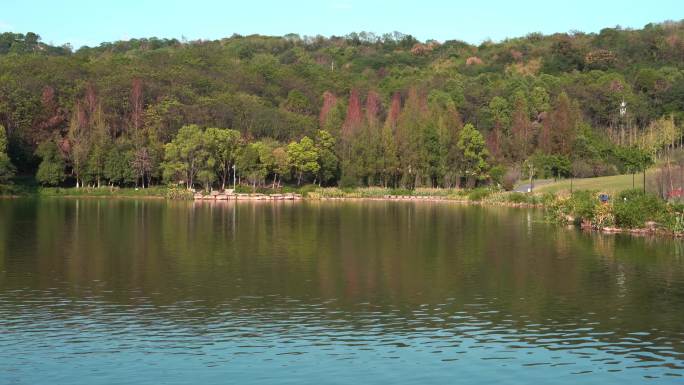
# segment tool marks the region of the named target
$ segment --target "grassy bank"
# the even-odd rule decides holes
[[[144,198],[163,198],[168,196],[170,190],[166,187],[158,186],[143,189],[110,187],[96,188],[74,188],[52,187],[37,187],[22,185],[2,185],[0,188],[0,196],[21,197],[19,196],[38,197],[121,197]]]
[[[540,205],[547,197],[543,194],[528,194],[513,192],[496,191],[488,188],[464,189],[418,188],[414,190],[373,187],[345,189],[333,187],[322,188],[304,188],[299,191],[305,197],[311,199],[391,199],[414,198],[429,198],[439,200],[447,200],[467,202],[520,205]]]
[[[146,188],[109,188],[111,187],[98,188],[41,188],[37,190],[36,195],[44,197],[134,197],[139,198],[148,197],[163,198],[167,196],[168,188],[161,186]]]
[[[626,190],[643,188],[643,174],[640,173],[633,176],[630,174],[610,176],[590,178],[581,178],[571,180],[567,179],[556,181],[552,181],[535,187],[535,192],[544,193],[569,193],[571,189],[571,182],[572,184],[572,190],[599,190],[608,193],[617,193]],[[652,174],[654,170],[647,171],[647,177]]]

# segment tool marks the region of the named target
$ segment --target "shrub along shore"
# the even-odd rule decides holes
[[[667,234],[680,237],[684,235],[684,204],[664,201],[654,195],[645,193],[640,189],[622,191],[604,202],[599,199],[599,193],[592,191],[578,191],[570,195],[556,196],[545,206],[548,220],[558,223],[576,225],[586,229],[599,230],[605,232],[627,232],[637,234]]]
[[[507,206],[512,207],[544,208],[546,220],[563,225],[574,225],[583,229],[612,233],[652,234],[682,237],[684,233],[684,204],[666,202],[654,195],[638,190],[626,190],[612,196],[606,196],[607,200],[601,201],[599,191],[577,191],[571,194],[505,192],[489,188],[463,189],[419,188],[413,190],[375,187],[367,188],[343,188],[308,185],[301,187],[284,187],[276,189],[256,188],[242,185],[233,190],[222,192],[195,192],[184,188],[168,187],[134,188],[44,188],[30,189],[14,186],[0,190],[0,196],[73,197],[150,198],[180,200],[193,200],[205,202],[240,200],[264,200],[268,201],[305,199],[310,200],[378,200],[401,201],[446,201],[470,204]]]

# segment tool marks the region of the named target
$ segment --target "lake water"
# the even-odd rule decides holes
[[[183,202],[119,200],[0,200],[0,384],[500,384],[684,384],[684,249],[682,241],[589,233],[543,223],[540,210],[464,206],[456,203],[398,202],[255,202],[218,204]]]

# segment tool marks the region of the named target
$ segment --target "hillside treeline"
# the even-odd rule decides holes
[[[410,35],[355,33],[343,37],[237,36],[211,41],[180,41],[173,39],[136,39],[77,49],[46,45],[37,34],[0,33],[0,124],[6,129],[0,140],[0,182],[10,182],[13,176],[34,176],[45,185],[144,185],[170,182],[219,188],[235,175],[239,181],[256,185],[288,183],[317,183],[328,185],[457,186],[504,182],[527,176],[586,177],[638,171],[681,143],[684,112],[684,22],[665,22],[634,30],[607,27],[598,33],[540,34],[474,45],[459,41],[419,41]]]

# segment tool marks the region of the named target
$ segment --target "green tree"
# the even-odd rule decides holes
[[[275,183],[275,177],[276,173],[277,163],[276,159],[273,153],[275,149],[279,146],[278,142],[270,138],[264,138],[256,142],[255,143],[259,157],[259,161],[263,170],[263,177],[261,181],[264,185],[268,175],[273,175],[274,179],[272,185],[276,184]]]
[[[548,93],[546,89],[542,87],[534,87],[531,92],[530,99],[531,108],[535,117],[541,113],[550,110],[550,98]]]
[[[130,142],[123,140],[116,142],[109,151],[105,160],[104,173],[105,178],[113,185],[123,186],[135,182],[137,177],[135,172],[131,165],[134,158],[134,151]]]
[[[310,113],[313,109],[308,98],[299,90],[295,89],[289,92],[286,100],[283,106],[289,111],[303,114]]]
[[[420,91],[417,88],[413,87],[409,89],[408,96],[404,108],[399,115],[396,124],[396,134],[397,152],[400,165],[401,177],[403,186],[415,186],[420,177],[420,146],[422,135],[422,129],[425,125],[428,117],[427,102],[424,93]]]
[[[13,177],[15,173],[15,169],[7,153],[7,145],[8,143],[6,133],[4,126],[0,125],[0,183],[6,183]]]
[[[188,189],[192,188],[198,173],[205,168],[208,155],[204,141],[203,133],[199,126],[193,125],[182,126],[175,138],[169,143],[165,145],[165,160],[162,166],[166,180],[182,183],[185,183]]]
[[[663,117],[652,121],[643,133],[639,141],[642,148],[643,148],[651,152],[654,156],[659,154],[663,150],[667,149],[675,143],[678,133],[678,132],[673,115],[668,117]]]
[[[216,161],[210,156],[208,156],[202,167],[197,174],[197,179],[203,184],[206,191],[211,191],[211,187],[217,176],[216,174],[215,167]]]
[[[529,118],[528,104],[524,94],[519,93],[515,95],[514,106],[514,110],[512,114],[510,134],[510,145],[508,157],[511,161],[518,162],[526,158],[531,151],[532,147],[533,129],[532,123]]]
[[[477,180],[482,180],[486,178],[489,167],[487,161],[488,153],[483,136],[472,124],[466,124],[460,132],[458,138],[457,147],[461,154],[460,165],[461,174],[465,175],[469,186],[473,186]]]
[[[320,167],[318,163],[318,155],[313,140],[305,136],[298,142],[292,142],[287,145],[287,154],[291,165],[297,176],[297,184],[300,185],[305,174],[313,174],[317,173]]]
[[[440,145],[440,137],[434,122],[430,122],[422,129],[422,134],[420,148],[420,171],[423,177],[424,181],[429,187],[433,187],[442,180],[444,175],[441,146]]]
[[[568,177],[571,173],[571,161],[565,156],[561,155],[537,153],[531,159],[538,174],[540,174],[544,177],[550,177],[556,179],[560,177]]]
[[[510,108],[506,99],[496,95],[490,102],[486,110],[489,116],[491,129],[488,139],[489,149],[493,158],[499,161],[503,161],[508,149],[510,145],[510,134],[509,130],[510,122]]]
[[[505,98],[499,96],[495,96],[490,102],[488,106],[488,110],[491,120],[492,126],[499,129],[505,133],[510,123],[511,116],[510,109],[508,102]]]
[[[449,95],[440,91],[432,91],[429,96],[430,112],[430,124],[434,124],[438,139],[438,150],[434,151],[437,163],[435,170],[436,183],[446,187],[450,187],[454,185],[457,179],[457,175],[456,158],[457,160],[456,148],[457,136],[462,126],[461,119],[455,104]]]
[[[384,186],[387,187],[391,180],[395,179],[399,165],[399,161],[397,157],[397,148],[393,130],[393,125],[388,121],[383,127],[381,131],[380,156],[380,169],[382,181]]]
[[[272,154],[274,161],[274,169],[273,188],[279,187],[280,183],[283,178],[289,178],[292,169],[286,147],[282,146],[279,146],[273,149]]]
[[[261,184],[266,176],[267,172],[265,165],[261,162],[260,155],[260,151],[261,143],[256,142],[254,143],[249,143],[242,147],[237,158],[237,162],[238,172],[256,189],[257,184]]]
[[[149,185],[154,167],[154,156],[150,152],[149,147],[138,147],[133,153],[131,161],[131,169],[135,172],[136,178],[136,187],[137,185],[137,181],[140,180],[142,188],[145,188],[145,181]]]
[[[107,148],[103,146],[98,144],[99,145],[94,145],[89,153],[85,168],[85,178],[89,181],[94,181],[97,187],[101,187],[101,183],[104,176],[104,168],[106,160],[107,152]]]
[[[34,154],[42,159],[41,160],[36,175],[36,179],[40,184],[48,186],[56,186],[63,182],[66,176],[65,173],[65,163],[64,159],[60,153],[59,149],[54,140],[48,140],[41,143]]]
[[[104,166],[108,149],[112,146],[112,140],[109,128],[105,119],[103,110],[101,106],[97,106],[94,111],[90,120],[91,130],[89,134],[90,149],[85,169],[87,177],[97,185],[97,187],[101,187],[102,181],[104,177]]]
[[[224,190],[228,176],[237,156],[240,145],[241,137],[240,133],[235,130],[209,127],[204,131],[205,142],[211,157],[215,160],[215,164],[221,183],[221,189]]]
[[[84,186],[84,177],[87,176],[87,164],[91,147],[91,140],[88,123],[85,117],[86,113],[85,108],[78,103],[70,121],[69,128],[67,134],[67,138],[69,145],[68,157],[73,175],[75,179],[76,188]]]
[[[334,151],[335,145],[335,139],[330,133],[324,130],[318,130],[315,143],[319,167],[317,178],[320,184],[327,184],[336,176],[338,165],[338,159]]]
[[[378,171],[379,155],[379,138],[376,134],[377,130],[365,124],[358,128],[356,133],[350,138],[345,140],[346,146],[348,150],[344,152],[346,156],[342,163],[343,185],[352,186],[361,182],[369,185],[373,184]]]
[[[622,147],[617,150],[617,154],[623,165],[625,171],[632,174],[632,188],[635,188],[635,173],[644,171],[653,163],[653,158],[651,152],[648,150],[640,148],[636,146],[630,147]]]

